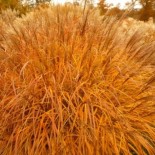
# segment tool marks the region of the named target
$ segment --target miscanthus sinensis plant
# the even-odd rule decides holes
[[[24,17],[15,19],[10,25],[5,24],[5,30],[0,32],[1,39],[0,44],[0,153],[3,155],[53,155],[67,154],[80,155],[101,155],[142,154],[155,154],[155,77],[154,59],[155,43],[153,39],[148,41],[145,38],[146,29],[130,27],[124,31],[123,25],[123,19],[107,18],[102,19],[95,10],[86,10],[83,12],[79,7],[63,6],[52,6],[50,8],[35,10]]]

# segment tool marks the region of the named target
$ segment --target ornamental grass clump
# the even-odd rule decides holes
[[[17,18],[14,22],[5,29],[5,33],[1,35],[2,39],[0,43],[0,153],[4,155],[59,155],[63,154],[84,155],[98,154],[110,155],[114,154],[118,155],[125,154],[155,154],[155,78],[154,55],[155,41],[145,42],[145,31],[140,28],[126,31],[121,27],[123,19],[108,18],[102,19],[95,10],[86,10],[83,12],[80,7],[62,6],[53,6],[48,8],[33,11],[29,13],[21,19]]]

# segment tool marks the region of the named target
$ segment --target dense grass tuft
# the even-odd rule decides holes
[[[127,29],[123,29],[124,19],[106,18],[102,19],[95,10],[86,10],[84,13],[79,7],[63,6],[57,6],[49,8],[36,10],[28,14],[22,18],[17,18],[8,24],[4,23],[0,28],[0,59],[0,153],[3,155],[59,155],[63,154],[84,155],[97,155],[102,154],[106,155],[137,154],[155,154],[155,69],[154,65],[155,51],[155,40],[153,35],[150,40],[147,35],[155,33],[153,26],[148,29],[142,29],[140,24],[138,27],[131,24]]]

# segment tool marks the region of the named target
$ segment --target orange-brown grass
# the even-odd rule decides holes
[[[63,155],[67,154],[74,155],[122,155],[135,154],[139,155],[148,154],[152,155],[155,154],[155,85],[154,53],[155,45],[153,41],[149,42],[145,42],[144,34],[146,30],[136,29],[130,32],[130,26],[128,31],[124,32],[121,28],[123,19],[117,20],[114,18],[101,19],[95,10],[86,10],[83,12],[79,7],[63,6],[56,6],[46,9],[36,10],[28,14],[21,19],[17,19],[10,25],[6,26],[5,32],[1,32],[0,51],[0,153],[4,155]]]

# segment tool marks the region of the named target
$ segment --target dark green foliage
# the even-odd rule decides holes
[[[9,7],[10,8],[12,9],[17,8],[17,7],[20,3],[20,1],[18,0],[0,0],[0,9],[4,9]]]
[[[146,21],[151,17],[154,17],[155,11],[154,5],[155,1],[155,0],[140,0],[140,2],[142,6],[141,12],[141,16],[140,19]]]
[[[50,0],[36,0],[36,4],[44,3],[52,1]]]
[[[98,4],[98,7],[100,10],[101,15],[105,14],[107,12],[108,8],[106,3],[105,0],[100,0]]]

